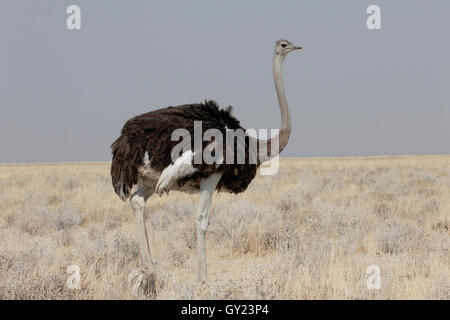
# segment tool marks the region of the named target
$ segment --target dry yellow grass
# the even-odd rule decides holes
[[[450,299],[450,156],[408,156],[402,157],[303,159],[283,159],[277,176],[259,176],[242,195],[215,194],[207,238],[209,282],[200,286],[196,281],[194,209],[197,196],[177,193],[162,197],[153,196],[148,202],[149,220],[153,253],[158,263],[158,299],[228,299],[411,299]],[[129,272],[139,266],[139,254],[134,218],[128,203],[122,203],[112,190],[109,175],[109,163],[0,165],[0,299],[132,299],[126,280]],[[81,290],[66,289],[68,265],[79,265],[81,272]],[[368,290],[366,268],[377,264],[381,269],[381,289]]]

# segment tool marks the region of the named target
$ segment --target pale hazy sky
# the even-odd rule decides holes
[[[272,78],[271,61],[274,42],[283,37],[305,48],[288,56],[284,66],[284,80],[292,117],[293,133],[283,156],[351,156],[368,155],[450,153],[450,1],[377,0],[319,1],[184,1],[0,0],[0,162],[71,161],[110,160],[110,143],[118,136],[125,121],[135,115],[162,107],[214,99],[223,107],[233,105],[235,114],[246,128],[279,128],[279,112]],[[382,30],[368,30],[366,26],[366,9],[371,3],[381,6]],[[71,3],[81,6],[81,30],[66,29],[66,9]]]

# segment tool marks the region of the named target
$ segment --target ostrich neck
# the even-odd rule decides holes
[[[281,122],[280,135],[282,131],[286,131],[290,132],[291,128],[290,114],[285,93],[283,83],[281,65],[282,67],[283,58],[279,55],[274,55],[273,62],[273,75],[275,87],[278,98],[281,115]],[[285,140],[285,145],[284,143],[283,147],[280,140],[280,153],[287,143]]]
[[[285,58],[280,55],[275,54],[273,60],[273,75],[275,87],[279,103],[279,106],[281,114],[281,127],[279,132],[277,136],[273,137],[266,141],[258,140],[258,147],[263,153],[264,157],[268,157],[264,161],[270,160],[272,158],[278,155],[286,146],[288,142],[290,136],[291,130],[291,125],[290,114],[285,94],[283,82],[282,77],[282,71],[281,67],[284,59]],[[279,142],[274,145],[275,150],[272,151],[272,145],[275,141]],[[278,145],[278,148],[275,146]]]

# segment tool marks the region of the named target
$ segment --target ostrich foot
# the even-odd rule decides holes
[[[152,297],[156,296],[156,277],[154,273],[149,273],[143,270],[133,270],[128,277],[128,284],[131,291],[134,296],[139,298],[148,297]]]

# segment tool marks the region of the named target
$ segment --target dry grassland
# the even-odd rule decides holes
[[[196,264],[194,210],[197,196],[173,192],[168,196],[153,196],[148,202],[148,227],[152,230],[150,238],[158,269],[158,299],[450,299],[450,156],[407,156],[397,157],[306,159],[282,159],[279,175],[258,177],[242,195],[216,194],[207,235],[207,247],[209,282],[201,285],[196,282]],[[132,299],[127,282],[127,275],[139,266],[139,251],[134,218],[129,203],[122,203],[112,190],[109,174],[109,163],[81,163],[71,164],[0,165],[0,299]],[[81,272],[81,290],[66,289],[67,268],[71,265],[79,265]],[[368,290],[366,269],[372,264],[381,268],[381,289]]]

